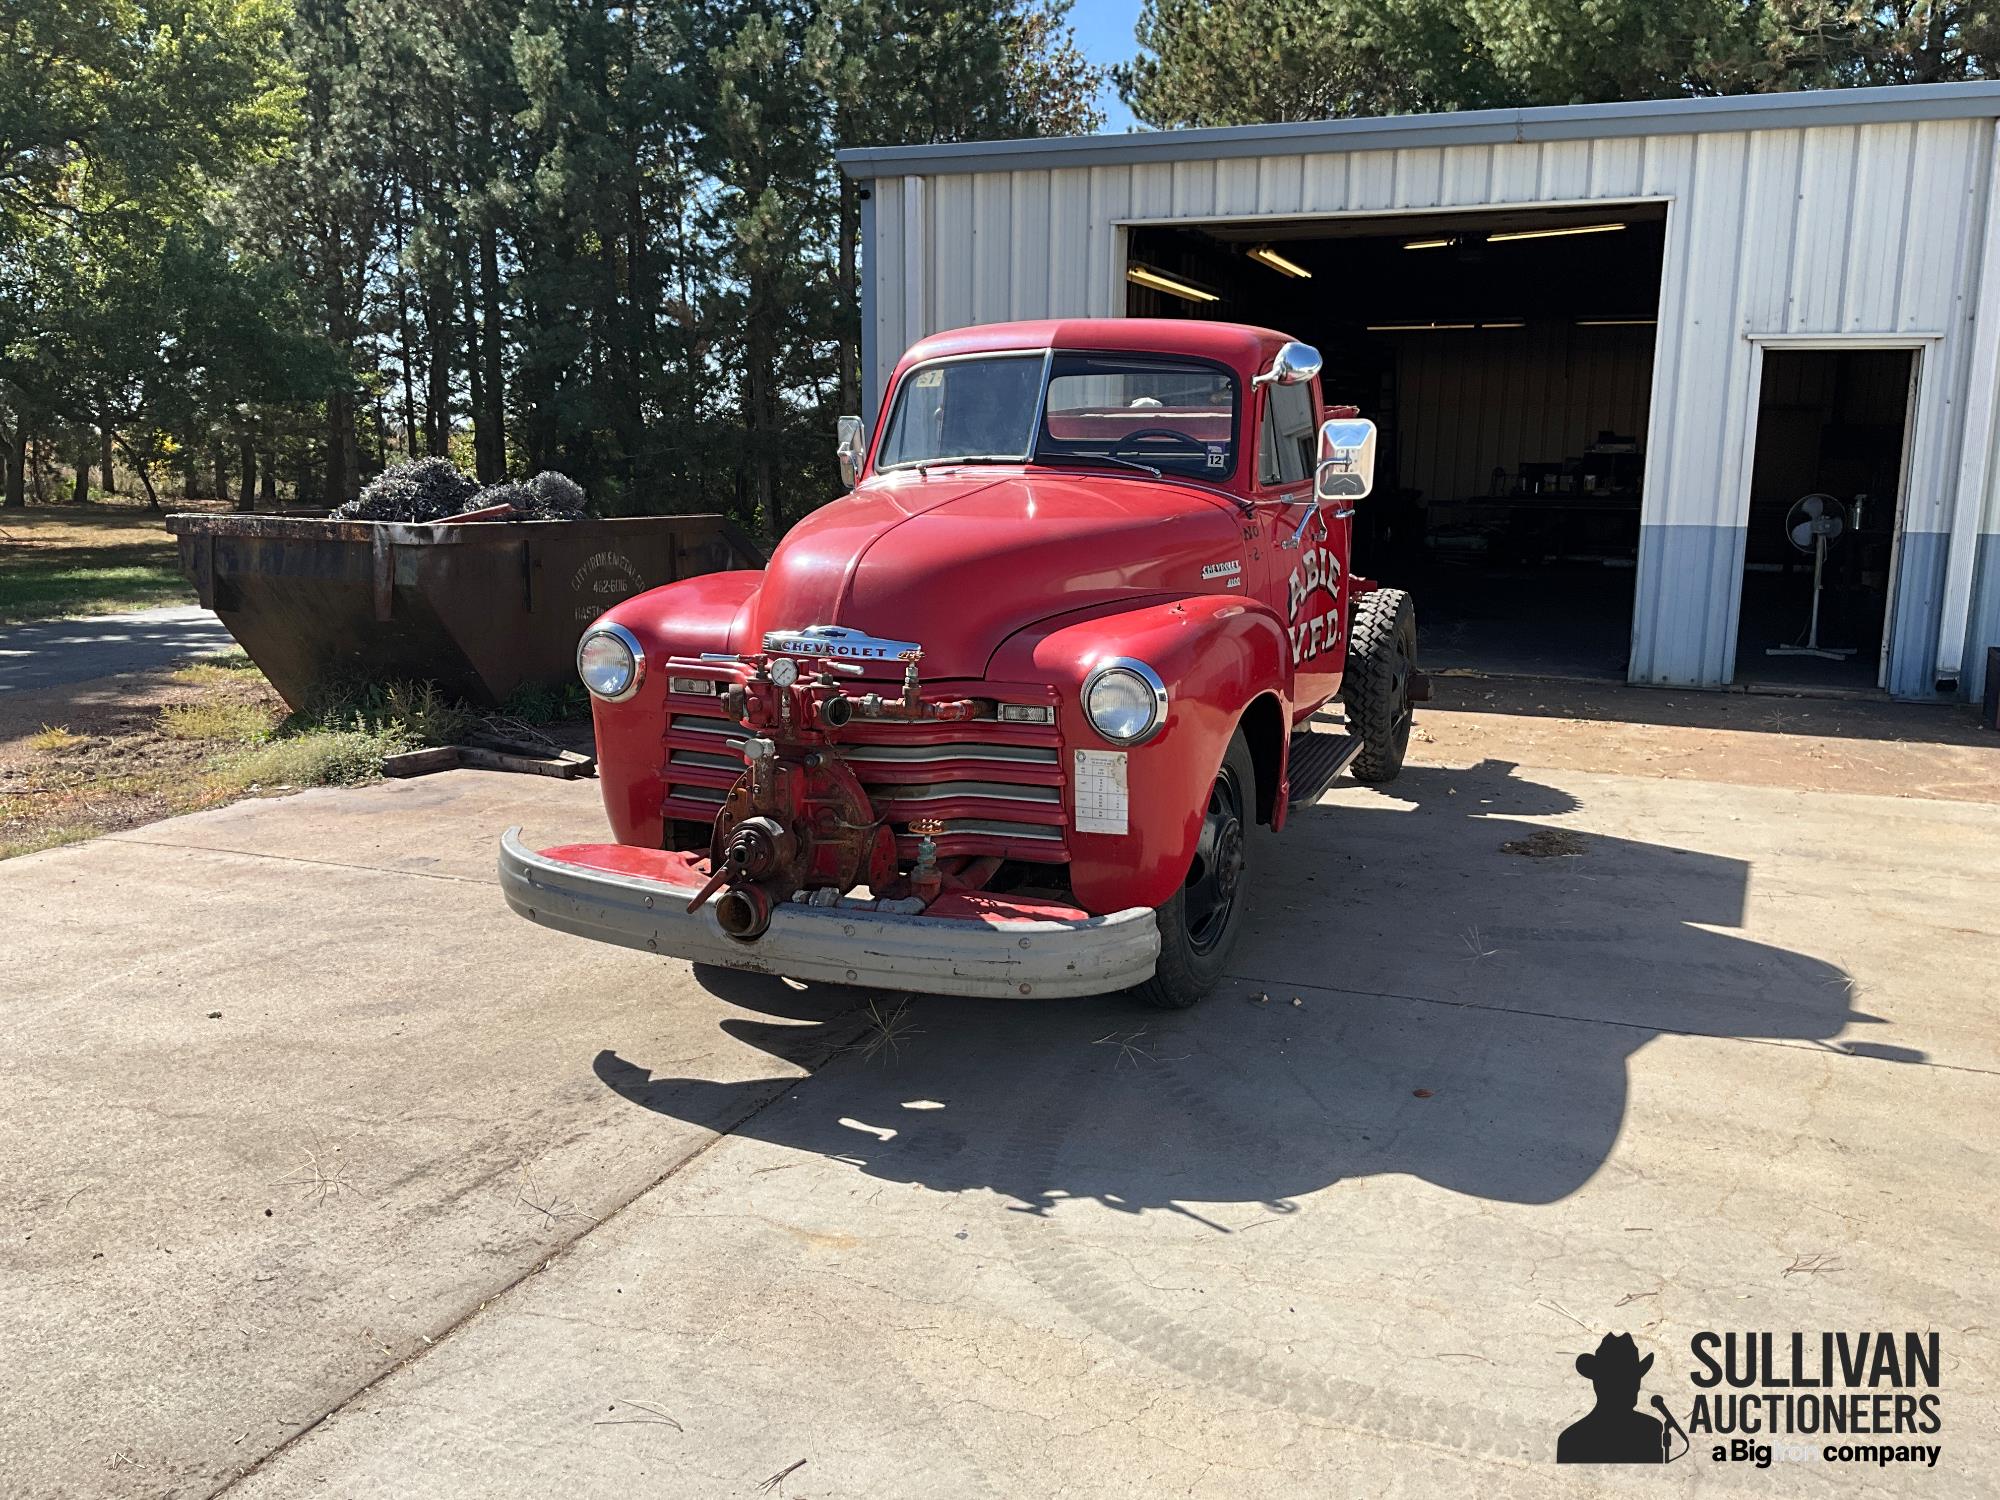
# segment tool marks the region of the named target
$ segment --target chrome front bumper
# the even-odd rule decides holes
[[[1076,997],[1125,989],[1152,977],[1160,946],[1154,911],[1139,906],[1106,916],[1070,920],[1045,918],[989,919],[897,915],[850,907],[812,907],[790,902],[777,905],[767,932],[751,942],[731,938],[717,925],[711,904],[692,914],[684,909],[696,890],[653,879],[565,861],[527,848],[512,827],[502,837],[498,876],[512,909],[540,925],[592,939],[703,963],[800,979],[979,997]]]

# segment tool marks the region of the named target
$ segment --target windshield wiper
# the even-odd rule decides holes
[[[979,463],[1024,463],[1029,461],[1028,456],[1016,454],[974,454],[970,455],[955,455],[926,460],[889,465],[889,468],[913,467],[922,475],[934,468]]]
[[[1156,466],[1106,453],[1071,452],[1067,453],[1037,453],[1035,461],[1050,462],[1073,461],[1085,461],[1107,463],[1144,472],[1156,478],[1163,478],[1163,471]]]

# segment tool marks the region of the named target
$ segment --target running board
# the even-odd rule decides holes
[[[1309,803],[1321,795],[1363,747],[1363,741],[1351,733],[1334,734],[1302,730],[1290,736],[1288,771],[1289,800],[1293,807]]]

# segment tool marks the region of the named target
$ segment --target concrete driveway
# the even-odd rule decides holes
[[[216,654],[233,648],[233,639],[214,613],[196,606],[175,606],[150,610],[0,626],[0,693],[33,692],[122,673],[148,671],[194,656]]]
[[[38,1495],[817,1496],[1627,1494],[1617,1471],[1555,1468],[1556,1436],[1591,1406],[1574,1359],[1621,1331],[1656,1359],[1644,1387],[1689,1417],[1692,1334],[1725,1330],[1938,1330],[1943,1356],[1938,1467],[1793,1463],[1780,1475],[1695,1454],[1639,1489],[1990,1494],[1995,1409],[1994,1144],[2000,1113],[1992,913],[2000,904],[2000,807],[1531,770],[1485,761],[1414,768],[1383,794],[1344,784],[1261,853],[1263,904],[1230,983],[1196,1011],[1162,1016],[1117,1001],[989,1003],[819,990],[707,972],[542,932],[504,910],[491,880],[492,837],[509,820],[550,843],[596,831],[595,787],[472,773],[242,805],[0,865],[9,960],[0,976],[0,1212],[0,1465],[13,1492]],[[1582,853],[1551,855],[1545,828],[1575,832]]]

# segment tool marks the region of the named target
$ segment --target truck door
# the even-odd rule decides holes
[[[1345,663],[1352,504],[1313,508],[1313,483],[1317,454],[1318,404],[1315,382],[1287,385],[1269,382],[1259,386],[1256,484],[1254,494],[1260,530],[1264,597],[1287,623],[1294,674],[1294,712],[1301,717],[1338,692]]]

